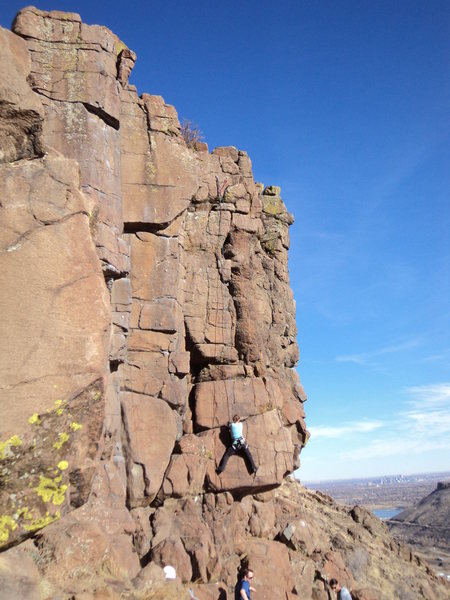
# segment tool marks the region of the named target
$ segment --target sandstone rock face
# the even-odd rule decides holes
[[[80,166],[82,190],[92,203],[92,227],[99,257],[105,271],[124,272],[128,270],[128,253],[121,236],[123,224],[120,173],[120,137],[118,132],[121,106],[120,95],[124,73],[121,67],[124,44],[105,27],[83,25],[80,15],[55,11],[49,13],[29,7],[18,14],[13,25],[14,31],[26,40],[31,60],[31,70],[30,79],[34,90],[39,94],[45,109],[43,136],[44,144],[57,150],[67,157],[76,159]]]
[[[1,542],[7,547],[45,527],[40,539],[71,573],[60,527],[71,527],[90,549],[79,559],[92,566],[100,562],[98,548],[108,549],[114,536],[116,544],[114,565],[121,560],[131,578],[136,574],[136,560],[123,559],[134,545],[142,559],[151,550],[153,504],[223,490],[242,495],[276,486],[298,465],[298,449],[306,438],[303,407],[305,396],[293,367],[298,359],[293,301],[287,271],[288,227],[292,221],[274,186],[264,191],[254,183],[248,154],[231,147],[218,148],[210,154],[205,143],[193,148],[184,141],[175,109],[158,96],[138,95],[128,81],[136,56],[113,33],[102,27],[84,25],[78,14],[41,11],[30,6],[17,14],[12,32],[0,31],[7,60],[3,62],[0,101],[2,255],[4,342],[1,403],[9,408],[2,422],[2,508]],[[246,434],[259,468],[257,476],[251,477],[241,456],[233,457],[221,478],[214,472],[229,442],[227,425],[235,411],[246,419]],[[114,527],[91,528],[89,524],[98,513],[114,520]],[[198,576],[191,551],[186,560],[184,579]],[[182,536],[174,547],[183,556],[189,544]],[[206,582],[215,568],[202,569],[202,578]],[[206,554],[215,555],[212,537]]]
[[[31,67],[30,57],[25,42],[10,32],[0,27],[0,40],[3,54],[0,66],[0,163],[11,162],[25,158],[32,158],[43,155],[41,135],[44,111],[38,96],[32,92],[27,82]]]
[[[295,501],[274,492],[299,464],[299,451],[308,438],[303,403],[307,399],[294,368],[298,360],[294,307],[287,266],[290,216],[276,187],[256,185],[247,152],[224,146],[209,153],[206,144],[186,144],[175,109],[158,96],[139,95],[127,81],[137,57],[107,28],[83,24],[78,14],[42,11],[29,6],[17,15],[11,32],[0,30],[4,60],[0,69],[0,211],[2,343],[0,398],[0,545],[3,549],[0,571],[10,598],[21,595],[50,598],[139,598],[150,589],[166,599],[194,582],[198,598],[230,598],[239,569],[250,560],[268,597],[325,597],[324,576],[336,574],[350,585],[357,579],[341,546],[341,535],[333,545],[320,527],[312,542]],[[233,456],[220,477],[215,471],[230,441],[228,423],[236,412],[244,419],[244,432],[259,470],[251,475],[242,456]],[[16,591],[10,572],[21,551],[38,566],[18,574],[24,590]],[[175,565],[179,577],[172,588],[161,580],[161,566]],[[366,530],[355,514],[346,525]]]
[[[129,502],[132,506],[147,497],[150,502],[155,497],[161,485],[162,479],[169,462],[177,432],[177,427],[175,415],[166,402],[157,398],[147,398],[131,393],[123,393],[122,398],[122,407],[124,418],[124,424],[128,438],[129,462]]]
[[[0,257],[3,293],[0,302],[3,317],[0,401],[3,416],[0,423],[2,471],[1,503],[4,522],[2,542],[9,544],[28,535],[87,499],[100,444],[104,415],[103,401],[104,373],[109,331],[109,301],[101,270],[90,235],[87,203],[79,189],[78,167],[73,161],[49,154],[43,159],[0,165],[1,226]]]

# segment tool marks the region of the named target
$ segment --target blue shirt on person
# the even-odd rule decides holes
[[[243,424],[240,422],[233,422],[230,424],[231,434],[233,441],[243,437]]]
[[[246,580],[243,580],[241,583],[240,591],[244,590],[246,593],[249,600],[251,600],[250,589],[250,582]],[[242,599],[242,596],[241,595],[240,600]]]

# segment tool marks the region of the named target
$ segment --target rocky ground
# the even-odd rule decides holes
[[[438,574],[450,575],[450,531],[448,527],[450,520],[450,504],[444,482],[439,484],[441,475],[449,475],[445,474],[428,474],[421,476],[411,476],[410,480],[396,481],[380,484],[368,479],[362,480],[327,482],[318,485],[319,490],[328,494],[340,504],[357,504],[372,510],[397,507],[405,509],[401,514],[385,522],[394,537],[402,543],[409,544],[420,558],[427,562]]]
[[[208,494],[184,499],[167,501],[153,513],[150,524],[153,532],[152,548],[145,566],[134,580],[126,581],[105,562],[102,574],[97,572],[77,556],[78,569],[66,570],[69,556],[76,549],[76,534],[73,530],[71,547],[54,538],[50,527],[33,540],[0,556],[0,570],[4,578],[1,600],[49,598],[84,600],[117,599],[142,600],[154,598],[189,598],[189,588],[199,600],[231,599],[239,568],[248,563],[255,571],[256,599],[278,599],[311,598],[315,600],[329,600],[327,581],[335,576],[350,589],[355,600],[414,600],[418,599],[441,600],[450,595],[450,585],[435,576],[431,569],[406,545],[395,541],[385,524],[361,507],[342,507],[324,494],[305,489],[292,480],[286,480],[280,488],[234,501],[230,493]],[[178,576],[175,582],[165,582],[160,565],[169,563],[176,567]],[[19,555],[21,567],[19,574],[16,570]]]

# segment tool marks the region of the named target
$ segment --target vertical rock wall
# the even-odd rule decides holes
[[[216,148],[211,154],[205,144],[186,145],[175,109],[158,96],[141,95],[127,82],[136,56],[107,28],[83,24],[77,14],[40,11],[31,7],[18,13],[11,32],[0,31],[9,56],[0,94],[2,260],[3,289],[9,289],[3,304],[5,366],[0,400],[5,419],[1,420],[2,458],[2,542],[6,548],[46,525],[40,535],[69,574],[75,572],[64,552],[61,530],[91,549],[79,559],[83,565],[104,563],[105,557],[129,576],[135,575],[150,555],[163,562],[155,549],[163,538],[154,507],[201,494],[226,492],[228,500],[272,489],[298,466],[298,454],[307,437],[302,403],[306,399],[294,368],[298,358],[294,306],[287,267],[291,217],[281,200],[279,188],[255,184],[248,154],[233,147]],[[259,470],[253,476],[242,457],[232,457],[223,475],[216,476],[217,466],[229,442],[227,423],[236,412],[245,418],[245,433]],[[186,571],[207,581],[217,569],[195,571],[192,555]],[[201,526],[211,536],[207,520]],[[188,544],[182,531],[177,539]],[[31,477],[31,487],[21,483]]]

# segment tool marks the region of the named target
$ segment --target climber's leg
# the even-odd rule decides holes
[[[236,454],[236,450],[232,447],[234,446],[229,446],[223,456],[218,467],[216,472],[219,474],[223,472],[229,459],[232,455]]]
[[[257,472],[257,467],[254,462],[252,455],[247,444],[245,444],[242,449],[245,454],[246,458],[250,464],[251,470],[253,474]]]

